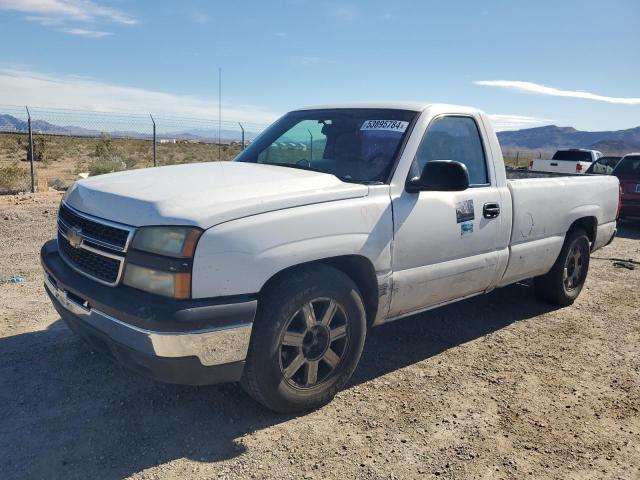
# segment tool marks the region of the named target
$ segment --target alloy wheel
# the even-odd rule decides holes
[[[295,388],[307,389],[314,387],[329,378],[336,370],[347,352],[349,320],[343,308],[334,300],[330,298],[316,298],[302,306],[290,319],[280,338],[279,355],[281,372],[285,380]]]
[[[566,259],[563,274],[563,279],[564,285],[567,290],[575,289],[582,281],[584,258],[585,253],[578,243],[574,243],[570,249]]]

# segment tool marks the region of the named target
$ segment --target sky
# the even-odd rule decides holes
[[[0,0],[0,31],[4,40],[0,56],[0,104],[189,116],[218,118],[218,69],[222,68],[222,108],[224,120],[269,123],[288,110],[307,105],[374,100],[405,100],[470,105],[488,112],[498,130],[523,128],[552,124],[587,130],[614,130],[640,126],[640,0],[481,0],[393,0],[343,1],[303,0],[241,1],[61,0]]]

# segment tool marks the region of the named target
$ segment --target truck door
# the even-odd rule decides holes
[[[480,119],[470,115],[443,115],[435,117],[427,128],[418,148],[410,170],[410,178],[418,176],[426,162],[433,160],[455,160],[467,165],[471,185],[467,190],[458,192],[426,191],[410,193],[404,190],[392,200],[394,219],[393,278],[393,291],[389,317],[397,316],[483,291],[494,283],[498,267],[497,245],[501,219],[500,194],[496,184],[496,176],[488,157],[489,147],[483,143],[482,126]]]

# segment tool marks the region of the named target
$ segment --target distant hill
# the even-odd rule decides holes
[[[151,139],[150,127],[143,132],[132,130],[114,130],[103,132],[97,130],[68,125],[61,126],[40,120],[32,120],[32,126],[33,132],[46,134],[93,137],[98,137],[104,132],[115,138],[126,138]],[[217,129],[193,129],[182,131],[168,132],[160,131],[157,136],[158,139],[169,139],[213,142],[217,140],[218,133]],[[28,133],[28,123],[10,114],[0,114],[0,132]],[[223,142],[241,140],[240,130],[223,130],[220,133]],[[245,141],[251,140],[257,136],[255,132],[245,131]]]
[[[39,133],[65,135],[86,136],[99,136],[101,132],[70,125],[68,126],[60,126],[41,120],[32,120],[32,128],[34,133]],[[5,114],[0,114],[0,132],[9,132],[24,133],[28,132],[28,123],[11,115]]]
[[[560,127],[552,125],[540,127],[511,131],[498,132],[498,138],[503,149],[512,150],[545,150],[549,151],[561,148],[586,148],[599,150],[607,154],[621,154],[640,150],[640,127],[625,130],[596,132],[580,131],[570,127]]]

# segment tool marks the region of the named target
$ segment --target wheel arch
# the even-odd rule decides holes
[[[377,314],[379,304],[378,293],[378,282],[375,269],[371,262],[367,257],[359,255],[343,255],[314,260],[290,266],[272,275],[264,284],[258,293],[258,299],[275,283],[284,276],[293,274],[298,270],[314,265],[320,264],[332,267],[348,276],[357,286],[363,299],[367,319],[367,323],[370,327]]]
[[[567,235],[571,232],[577,229],[582,229],[586,232],[589,239],[591,245],[594,245],[596,240],[598,223],[597,217],[593,216],[584,216],[573,221],[573,222],[569,227],[567,231]]]

